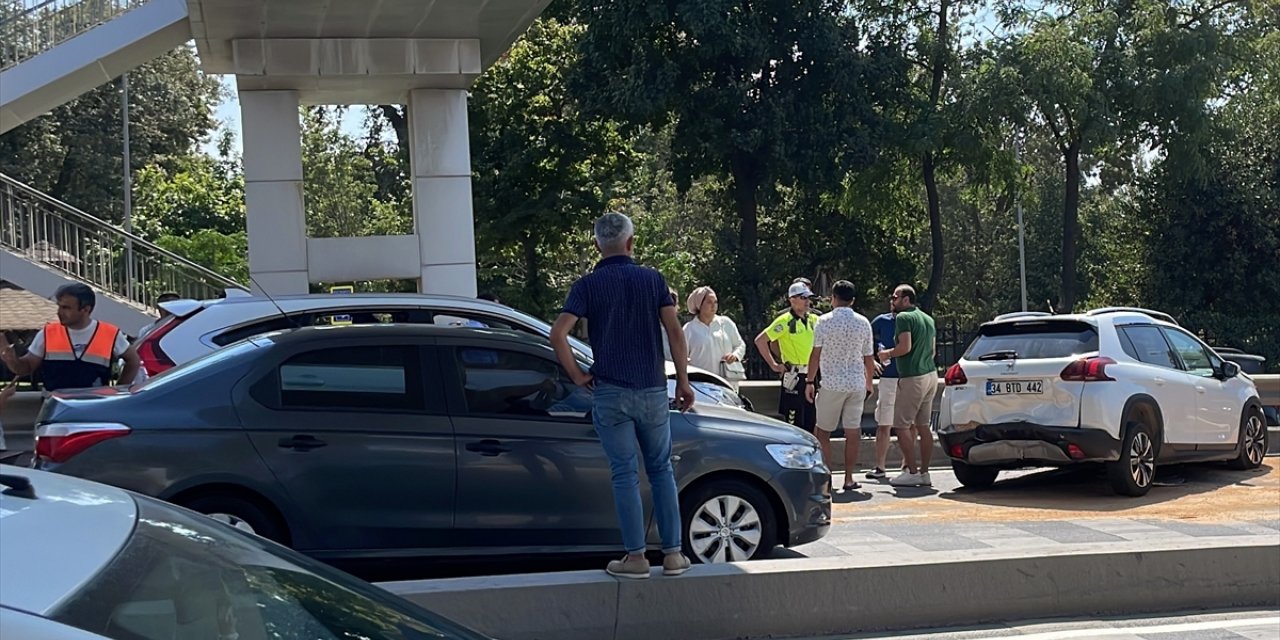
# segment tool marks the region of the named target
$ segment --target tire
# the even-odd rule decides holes
[[[682,534],[684,550],[694,563],[710,563],[761,559],[769,556],[777,544],[777,529],[774,510],[768,498],[760,489],[740,480],[722,479],[697,486],[681,497]]]
[[[999,469],[995,467],[971,465],[963,462],[953,460],[951,464],[957,480],[966,488],[976,490],[984,490],[990,488],[998,477]]]
[[[1262,411],[1252,406],[1242,417],[1238,438],[1238,450],[1237,457],[1227,463],[1230,468],[1238,470],[1250,470],[1258,468],[1262,463],[1268,449],[1268,431]]]
[[[256,502],[231,493],[211,493],[195,496],[181,502],[182,506],[239,529],[282,544],[288,544],[288,537],[286,528],[273,513]]]
[[[1120,453],[1120,459],[1106,464],[1107,474],[1112,488],[1117,494],[1136,497],[1144,496],[1148,493],[1154,480],[1156,465],[1157,446],[1153,434],[1153,427],[1140,420],[1127,421]]]

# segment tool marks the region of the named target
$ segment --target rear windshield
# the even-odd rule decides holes
[[[1029,359],[1067,358],[1098,351],[1098,335],[1095,327],[1085,322],[1056,320],[990,324],[982,326],[978,337],[970,346],[964,356],[965,360],[977,360],[984,356]]]

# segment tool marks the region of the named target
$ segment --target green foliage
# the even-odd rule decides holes
[[[738,297],[743,304],[746,328],[763,323],[769,274],[762,270],[762,260],[775,253],[773,246],[762,252],[762,245],[776,238],[764,232],[766,207],[780,205],[776,186],[796,184],[813,193],[839,185],[845,169],[867,165],[874,153],[873,140],[880,123],[873,100],[900,65],[860,50],[859,32],[844,4],[827,0],[768,0],[746,4],[729,0],[676,0],[659,4],[623,0],[583,0],[578,14],[589,22],[573,84],[591,118],[618,118],[628,123],[653,127],[674,126],[670,167],[677,186],[684,189],[705,176],[727,177],[725,204],[735,213],[736,238],[724,238]]]
[[[121,187],[123,178],[120,82],[114,81],[97,88],[43,116],[0,135],[0,171],[98,217],[117,223],[122,221]],[[216,79],[199,72],[194,50],[185,45],[130,72],[131,162],[135,171],[156,164],[172,174],[180,171],[183,159],[196,151],[196,145],[214,129],[213,109],[221,98],[221,88]]]
[[[244,193],[243,179],[238,163],[227,159],[215,159],[202,154],[191,154],[168,163],[172,168],[157,164],[142,167],[133,178],[133,222],[135,233],[150,238],[165,236],[189,237],[202,230],[212,230],[222,234],[245,232]]]
[[[603,211],[628,153],[628,143],[611,121],[582,118],[578,102],[567,92],[566,79],[581,61],[576,48],[585,31],[582,26],[545,19],[536,21],[529,31],[477,82],[471,93],[470,115],[473,186],[480,288],[495,292],[502,300],[545,315],[557,309],[568,283],[590,266],[589,223]]]
[[[211,229],[203,229],[195,232],[188,237],[172,236],[161,236],[154,242],[164,249],[183,256],[195,263],[221,274],[237,282],[249,282],[249,275],[247,261],[247,237],[244,231],[227,234]]]
[[[302,111],[302,139],[304,190],[307,230],[309,236],[318,238],[405,234],[413,231],[413,221],[410,200],[382,194],[384,199],[379,199],[379,173],[374,160],[394,161],[395,155],[384,151],[380,140],[366,138],[365,145],[340,129],[346,108],[308,107]]]

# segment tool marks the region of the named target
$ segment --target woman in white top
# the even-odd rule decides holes
[[[690,365],[719,374],[728,380],[735,390],[746,376],[742,361],[747,349],[735,323],[726,316],[717,315],[718,301],[716,293],[709,287],[703,286],[694,290],[687,299],[687,309],[695,318],[683,326],[688,348]]]

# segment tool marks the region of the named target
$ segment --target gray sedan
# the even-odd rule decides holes
[[[545,339],[515,331],[387,325],[309,328],[259,335],[200,358],[133,387],[54,394],[44,405],[38,423],[35,467],[117,486],[185,506],[325,560],[348,561],[418,557],[455,557],[615,552],[622,545],[614,514],[609,466],[590,422],[590,394],[572,384]],[[785,424],[701,398],[691,413],[672,412],[674,466],[681,499],[686,551],[703,563],[765,557],[778,545],[799,545],[821,538],[830,528],[829,474],[812,436]]]

